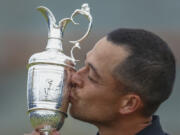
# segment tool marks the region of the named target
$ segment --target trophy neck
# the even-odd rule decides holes
[[[48,40],[48,42],[46,48],[47,49],[55,49],[59,51],[63,51],[62,45],[62,41],[58,38],[54,38],[50,37]]]

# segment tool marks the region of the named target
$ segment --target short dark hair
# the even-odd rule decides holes
[[[142,111],[144,116],[150,116],[156,111],[160,104],[166,100],[171,94],[175,78],[176,67],[175,66],[175,59],[173,54],[166,42],[156,35],[150,32],[140,29],[118,29],[113,31],[107,35],[107,40],[118,46],[123,46],[130,54],[125,60],[124,62],[119,64],[114,70],[113,74],[123,83],[128,87],[125,91],[130,92],[137,93],[141,98],[144,104]]]

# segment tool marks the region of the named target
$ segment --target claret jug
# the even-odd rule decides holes
[[[60,21],[56,25],[56,20],[53,14],[48,8],[41,6],[37,8],[42,14],[45,18],[48,24],[48,40],[47,45],[45,51],[38,53],[32,55],[29,60],[27,65],[28,69],[27,90],[27,96],[28,112],[30,119],[30,121],[34,129],[38,130],[43,135],[50,135],[53,130],[58,130],[63,126],[64,120],[67,116],[68,101],[64,95],[64,89],[65,67],[75,68],[73,66],[66,63],[67,60],[69,60],[76,64],[76,61],[73,55],[73,48],[80,48],[79,44],[88,34],[91,28],[92,20],[89,7],[86,3],[82,5],[81,9],[76,9],[69,18],[65,18]],[[63,48],[62,43],[63,35],[66,25],[70,22],[77,24],[73,19],[78,13],[87,17],[89,21],[88,29],[87,30],[83,37],[78,40],[74,41],[70,41],[73,46],[71,50],[71,56],[66,56],[63,52]]]

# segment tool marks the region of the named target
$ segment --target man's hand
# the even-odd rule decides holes
[[[42,135],[38,132],[36,131],[32,131],[34,132],[27,134],[23,134],[26,135]],[[54,131],[54,133],[53,131],[51,135],[60,135],[57,131]]]

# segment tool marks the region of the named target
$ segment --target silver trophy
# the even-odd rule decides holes
[[[69,60],[75,64],[76,62],[75,57],[74,59],[73,52],[74,48],[80,48],[79,44],[88,34],[91,28],[92,20],[89,7],[86,3],[81,6],[81,9],[76,9],[72,14],[70,18],[65,18],[58,22],[60,23],[56,25],[56,20],[53,14],[48,8],[41,6],[37,8],[42,14],[45,18],[48,24],[48,40],[46,50],[42,52],[32,55],[29,60],[28,65],[27,95],[28,108],[28,112],[30,119],[30,121],[34,129],[39,130],[42,135],[47,135],[51,134],[51,132],[55,130],[59,130],[62,126],[64,122],[64,120],[67,116],[68,101],[64,94],[65,92],[63,88],[64,87],[65,67],[75,68],[72,66],[67,64],[66,61]],[[63,34],[66,26],[70,21],[74,24],[78,24],[72,19],[79,14],[83,15],[88,18],[89,22],[88,30],[83,37],[78,40],[69,42],[73,44],[71,51],[71,57],[67,56],[63,53],[62,42]]]

